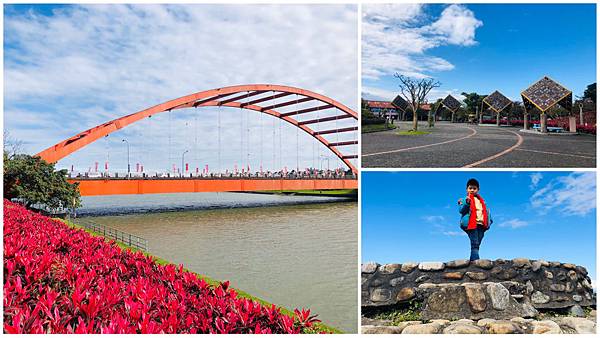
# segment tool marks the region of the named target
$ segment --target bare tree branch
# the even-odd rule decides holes
[[[11,136],[9,131],[5,130],[4,129],[3,138],[3,148],[6,153],[7,153],[8,158],[13,158],[14,156],[23,152],[23,141],[18,140],[12,137]]]
[[[440,82],[432,78],[414,79],[404,75],[397,73],[394,76],[399,79],[400,94],[410,105],[411,109],[413,112],[413,130],[416,131],[418,127],[418,118],[417,113],[419,108],[424,102],[429,92],[433,89],[441,86]]]

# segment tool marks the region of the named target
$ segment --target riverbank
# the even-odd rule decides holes
[[[321,203],[331,203],[353,201],[358,201],[358,189],[341,189],[339,190],[300,190],[278,191],[270,192],[266,191],[256,192],[251,192],[254,194],[286,195],[289,196],[301,196],[324,197],[335,197],[341,199],[333,199],[329,201],[318,202]]]
[[[105,239],[108,243],[112,242],[121,249],[141,253],[145,256],[151,258],[156,264],[164,266],[169,265],[175,265],[173,263],[144,251],[125,244],[119,241],[114,241]],[[305,331],[302,333],[319,333],[323,332],[330,333],[344,333],[336,328],[335,328],[322,323],[315,323],[312,328]],[[233,288],[239,297],[255,301],[266,307],[270,307],[275,305],[267,301],[241,290]],[[183,270],[191,273],[204,281],[211,286],[216,287],[222,284],[223,282],[184,268]],[[62,222],[66,225],[75,229],[80,229],[93,236],[98,237],[103,237],[102,235],[92,231],[69,220],[55,219]],[[292,311],[283,307],[278,307],[282,314],[292,317],[295,316],[294,311]]]

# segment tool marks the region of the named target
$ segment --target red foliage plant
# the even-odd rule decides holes
[[[159,265],[141,253],[124,250],[100,237],[94,237],[81,230],[72,229],[61,222],[31,212],[20,205],[4,200],[4,333],[301,333],[319,321],[306,310],[296,310],[294,317],[283,314],[276,306],[264,306],[255,301],[239,297],[226,281],[215,288],[193,274],[173,265]]]
[[[569,130],[569,123],[567,118],[555,118],[555,119],[547,121],[547,127],[561,127],[566,130]],[[581,124],[577,124],[576,127],[577,132],[589,134],[596,134],[596,125],[587,124],[583,125]],[[512,126],[518,127],[522,127],[524,124],[524,120],[511,120],[507,121],[505,120],[501,120],[501,124],[504,125],[508,124]],[[481,123],[488,124],[496,124],[496,119],[484,119]],[[529,124],[531,128],[534,124],[538,124],[541,122],[538,120],[530,120]]]

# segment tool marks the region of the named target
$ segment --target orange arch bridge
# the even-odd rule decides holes
[[[351,163],[350,159],[356,159],[358,155],[345,153],[341,150],[348,146],[358,144],[358,140],[330,142],[323,135],[329,135],[350,132],[358,130],[358,116],[356,112],[344,105],[328,97],[303,89],[287,86],[263,84],[233,86],[203,91],[178,98],[105,123],[82,132],[42,151],[36,155],[49,162],[53,163],[97,140],[138,121],[158,113],[186,108],[214,106],[222,106],[247,109],[270,115],[286,121],[307,133],[324,145],[346,164],[353,173],[357,174],[357,168]],[[348,127],[332,129],[318,129],[319,124],[332,121],[344,120],[349,119],[354,122]],[[335,112],[329,115],[313,119],[302,119],[308,112]],[[280,108],[293,106],[297,107],[301,103],[303,108],[283,112]]]

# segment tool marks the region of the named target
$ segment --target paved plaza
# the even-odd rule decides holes
[[[362,168],[457,168],[464,167],[487,168],[535,168],[542,167],[565,168],[590,168],[596,166],[596,135],[542,135],[520,132],[518,127],[479,126],[474,124],[439,122],[431,129],[422,121],[418,130],[432,133],[423,135],[398,135],[398,131],[407,131],[413,122],[401,122],[398,129],[374,133],[362,134]]]

